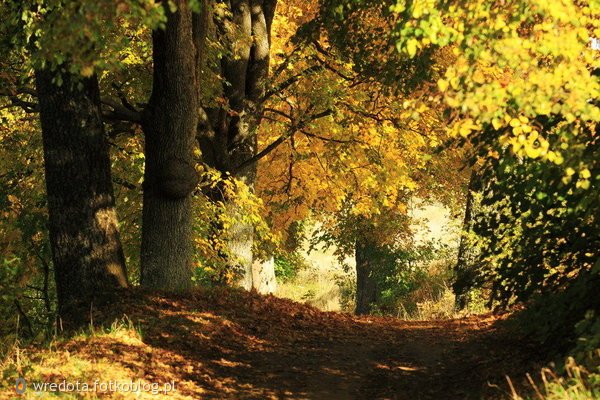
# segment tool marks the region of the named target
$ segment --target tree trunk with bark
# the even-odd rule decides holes
[[[472,225],[474,200],[473,195],[477,187],[479,178],[478,173],[474,168],[471,173],[468,188],[465,209],[457,258],[457,263],[454,269],[455,278],[453,284],[453,291],[455,295],[455,309],[462,310],[468,306],[469,292],[472,286],[475,275],[473,271],[473,262],[472,251],[469,241],[469,233]]]
[[[377,282],[375,277],[376,261],[377,244],[368,238],[368,236],[363,234],[356,239],[355,246],[356,280],[357,278],[356,293],[356,303],[355,314],[360,315],[370,314],[372,306],[378,299],[378,293]]]
[[[143,116],[143,128],[145,136],[145,154],[146,160],[144,182],[141,265],[141,284],[146,287],[174,291],[186,290],[192,286],[192,193],[198,182],[193,155],[198,118],[196,67],[196,48],[193,40],[192,13],[186,0],[176,0],[177,11],[172,14],[166,5],[167,21],[165,29],[153,31],[153,51],[154,69],[152,94]]]
[[[61,71],[62,84],[58,86],[54,83],[59,73],[39,69],[35,74],[42,129],[49,219],[49,232],[57,291],[59,316],[69,325],[79,325],[89,317],[90,306],[96,308],[106,305],[118,288],[128,287],[128,283],[123,252],[119,236],[108,149],[101,117],[100,101],[97,77],[83,79]]]
[[[215,22],[210,15],[213,2],[206,0],[203,7],[209,14],[197,17],[196,41],[203,41],[212,36],[228,47],[229,53],[220,59],[220,68],[216,73],[224,77],[224,83],[221,90],[228,103],[221,107],[207,106],[201,116],[198,128],[198,138],[204,162],[224,174],[228,174],[244,183],[252,190],[256,179],[256,162],[251,161],[257,152],[257,131],[260,123],[269,70],[270,32],[276,4],[276,0],[234,0],[229,3],[232,14],[231,24],[237,28],[233,33],[225,28],[222,22]],[[253,278],[253,257],[252,250],[254,238],[254,230],[252,225],[242,220],[240,211],[232,199],[223,198],[220,194],[216,194],[214,201],[225,201],[226,212],[234,222],[231,229],[228,250],[230,257],[231,268],[242,272],[241,286],[247,289],[253,288],[253,282],[258,280]],[[206,75],[208,69],[205,58],[199,57],[197,69]]]
[[[264,261],[255,259],[252,266],[253,269],[252,274],[253,279],[252,286],[258,293],[267,294],[274,293],[277,289],[277,283],[275,273],[275,262],[274,257],[271,257]]]

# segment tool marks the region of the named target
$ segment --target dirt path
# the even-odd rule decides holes
[[[508,398],[503,374],[520,372],[520,367],[527,364],[528,350],[521,347],[508,331],[498,328],[497,319],[489,316],[448,321],[407,322],[389,318],[364,317],[358,318],[343,314],[327,313],[286,300],[227,290],[216,290],[178,298],[135,294],[130,296],[117,312],[127,314],[142,331],[143,345],[126,345],[122,343],[78,343],[69,350],[96,357],[108,356],[127,368],[138,378],[157,381],[175,380],[178,384],[177,398],[285,399],[485,399]]]

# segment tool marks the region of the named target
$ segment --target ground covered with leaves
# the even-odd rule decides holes
[[[502,323],[506,318],[490,315],[451,320],[413,322],[381,317],[356,317],[352,315],[320,311],[315,308],[275,297],[223,288],[197,291],[188,295],[158,295],[135,291],[124,292],[122,303],[114,306],[114,315],[94,315],[94,327],[83,334],[55,341],[49,346],[31,346],[17,349],[12,366],[4,368],[5,379],[0,390],[0,398],[14,396],[14,377],[21,375],[29,381],[59,382],[63,380],[84,382],[128,380],[159,383],[176,382],[176,391],[169,393],[168,398],[183,399],[228,398],[237,399],[489,399],[510,397],[504,374],[509,374],[518,381],[538,354]],[[137,394],[105,391],[93,394],[72,393],[73,398],[157,398],[149,392]],[[124,321],[108,330],[98,327],[116,318]],[[27,396],[39,398],[29,390]]]

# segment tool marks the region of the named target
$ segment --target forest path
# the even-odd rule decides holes
[[[130,370],[133,376],[150,381],[177,381],[177,393],[171,393],[170,398],[295,399],[483,399],[509,398],[504,374],[519,377],[531,353],[499,323],[499,318],[487,315],[454,320],[413,322],[381,317],[358,317],[337,313],[327,313],[289,300],[228,289],[201,290],[191,295],[174,296],[128,293],[116,313],[127,315],[141,331],[143,344],[136,345],[114,342],[80,343],[69,351],[101,357],[107,354],[113,361]]]

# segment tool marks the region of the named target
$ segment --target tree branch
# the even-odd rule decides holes
[[[102,110],[102,116],[107,122],[116,121],[124,121],[141,124],[142,120],[142,114],[133,107],[127,100],[121,92],[119,92],[120,101],[109,98],[105,98],[101,100],[101,104],[108,106],[112,110]],[[0,96],[6,96],[11,102],[12,106],[21,107],[26,113],[34,113],[39,112],[39,107],[37,103],[21,99],[18,95],[27,95],[37,99],[37,91],[33,88],[24,86],[8,91],[0,91]]]
[[[128,181],[125,180],[117,177],[113,177],[113,182],[118,184],[128,189],[133,190],[137,190],[137,186]]]
[[[141,112],[138,110],[130,103],[122,89],[122,88],[126,82],[125,82],[120,85],[117,84],[113,82],[112,87],[116,90],[118,98],[120,99],[122,105],[129,110],[133,112],[139,112],[137,113]]]
[[[344,73],[328,63],[327,61],[322,59],[315,55],[314,59],[320,63],[323,67],[329,70],[348,82],[352,82],[350,87],[353,87],[363,82],[361,80],[357,80],[357,76],[351,76]],[[327,58],[332,58],[330,52],[323,48],[320,43],[316,39],[312,43],[317,51],[319,53]]]
[[[290,129],[289,131],[282,135],[267,146],[261,151],[252,157],[239,164],[235,169],[237,171],[241,170],[259,161],[278,147],[298,131],[295,129]]]
[[[293,121],[293,117],[290,115],[280,110],[269,108],[264,108],[263,111],[266,112],[270,112],[284,117],[290,120],[291,121]]]
[[[20,94],[25,94],[35,96],[28,91],[22,90],[18,90],[14,91],[0,91],[0,96],[4,96],[8,98],[11,102],[10,107],[19,107],[28,113],[34,113],[39,111],[39,107],[37,103],[32,102],[24,100],[19,97]]]
[[[340,104],[347,108],[351,112],[358,115],[368,118],[380,123],[385,122],[389,122],[394,128],[413,132],[425,137],[426,135],[422,132],[405,124],[398,118],[388,117],[381,115],[381,112],[374,113],[363,109],[358,108],[346,102],[340,102]]]
[[[345,140],[339,139],[329,138],[312,133],[302,129],[302,130],[299,131],[306,136],[313,138],[319,139],[319,140],[331,142],[343,144],[356,143],[363,143],[355,139],[349,140]]]
[[[296,125],[292,124],[287,132],[279,137],[258,153],[252,157],[246,160],[233,169],[234,171],[238,171],[247,167],[259,161],[278,147],[297,132],[302,130],[307,124],[316,120],[327,116],[333,114],[333,109],[328,109],[311,116],[306,120],[302,121]]]
[[[263,102],[275,94],[279,93],[292,85],[297,82],[302,78],[313,73],[323,70],[323,67],[320,65],[314,65],[297,74],[290,77],[276,86],[272,88],[267,91],[262,99]]]
[[[114,99],[108,98],[101,99],[101,103],[111,108],[112,110],[102,112],[102,117],[110,121],[126,121],[141,124],[142,120],[142,113],[138,111],[130,109],[120,102]]]

